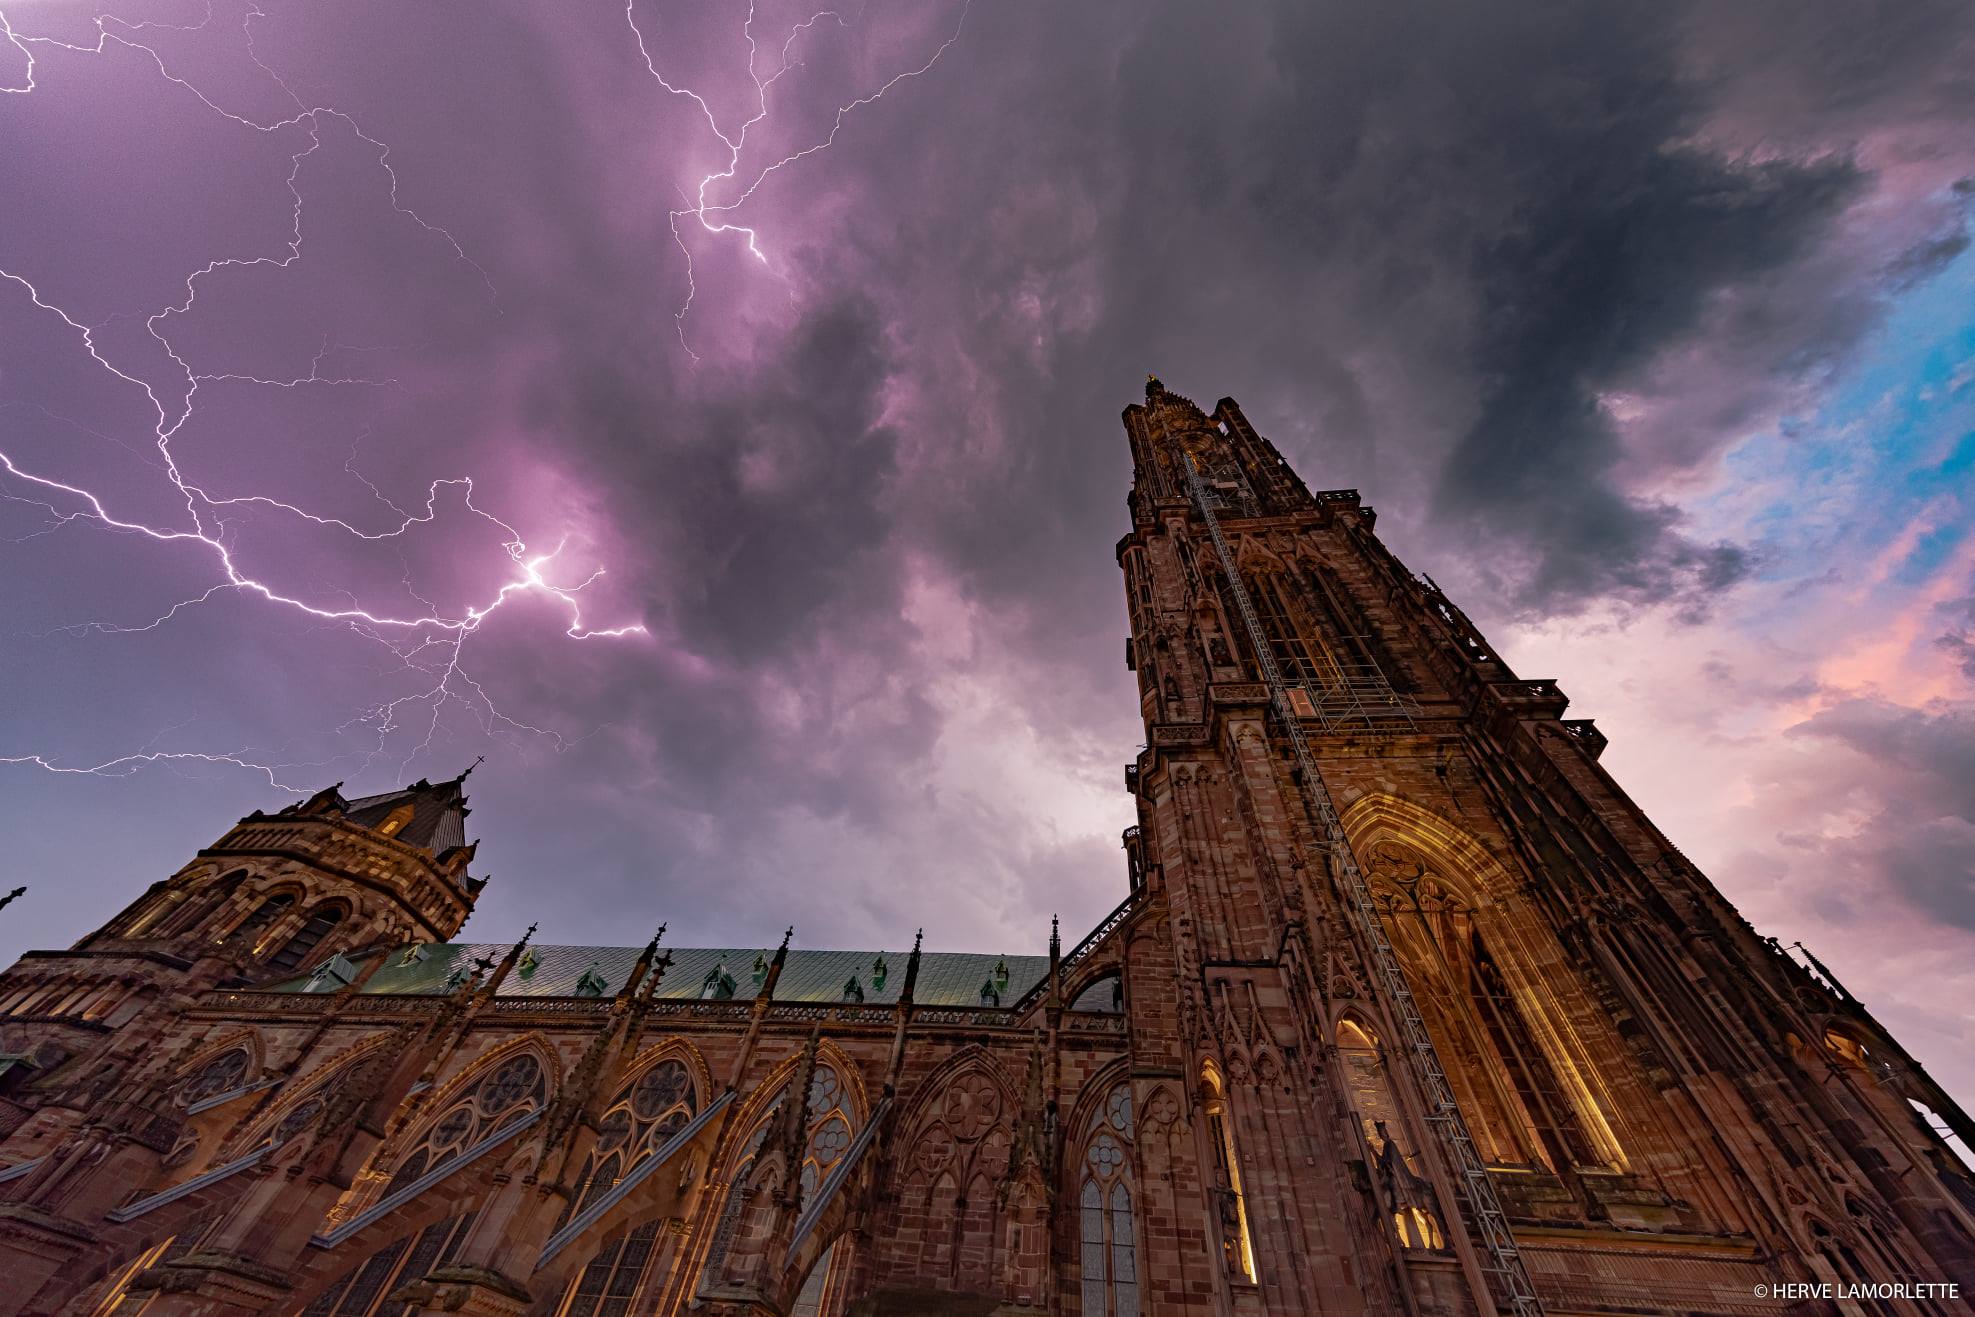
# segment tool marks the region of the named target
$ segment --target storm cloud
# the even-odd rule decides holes
[[[5,925],[8,948],[67,942],[239,815],[340,777],[360,791],[490,757],[473,781],[489,889],[474,931],[491,939],[553,907],[557,940],[628,941],[627,918],[752,945],[795,919],[809,945],[934,939],[1039,946],[1051,910],[1087,925],[1122,896],[1120,767],[1139,745],[1114,560],[1131,466],[1117,417],[1149,369],[1204,403],[1232,394],[1314,487],[1360,487],[1394,547],[1498,635],[1567,624],[1685,628],[1756,617],[1814,557],[1770,536],[1763,518],[1718,516],[1736,447],[1813,409],[1899,304],[1960,267],[1975,154],[1970,13],[1958,4],[1802,6],[872,5],[836,18],[785,5],[601,8],[184,3],[129,4],[117,21],[25,8],[1,48],[0,152],[18,207],[0,228],[0,452],[146,526],[187,530],[187,500],[168,478],[157,432],[245,569],[312,607],[458,615],[514,578],[513,540],[581,605],[523,590],[453,649],[221,589],[209,551],[106,527],[50,486],[1,480],[11,682],[0,748],[0,806],[36,895]],[[1857,836],[1763,821],[1743,842],[1862,873],[1909,910],[1969,930],[1965,715],[1807,678],[1802,662],[1763,708],[1829,692],[1797,734],[1913,790],[1874,797]],[[1939,613],[1932,652],[1970,677],[1965,616]],[[1818,810],[1850,788],[1796,779],[1769,786]]]

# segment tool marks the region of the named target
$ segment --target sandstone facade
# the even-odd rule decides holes
[[[354,800],[332,788],[275,815],[253,814],[70,950],[30,953],[0,979],[0,1313],[293,1314],[1081,1314],[1085,1317],[1378,1312],[1423,1317],[1513,1310],[1424,1075],[1437,1064],[1541,1306],[1553,1313],[1959,1312],[1975,1285],[1975,1182],[1944,1134],[1975,1144],[1970,1120],[1825,969],[1757,934],[1598,766],[1603,739],[1550,682],[1516,677],[1451,601],[1392,558],[1354,491],[1310,492],[1228,399],[1209,415],[1154,382],[1124,417],[1135,463],[1130,532],[1119,544],[1147,747],[1124,774],[1139,820],[1126,834],[1124,900],[1077,946],[1026,957],[911,950],[587,948],[452,943],[476,898],[463,778]],[[1264,679],[1276,671],[1376,912],[1377,937],[1358,911]],[[1377,964],[1388,943],[1433,1047],[1420,1056]],[[1923,1286],[1886,1298],[1763,1297],[1763,1284]],[[1235,590],[1201,512],[1212,507],[1242,585]]]

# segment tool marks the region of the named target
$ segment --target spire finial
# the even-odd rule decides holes
[[[491,1000],[497,993],[511,971],[519,965],[525,979],[532,971],[535,963],[532,951],[526,948],[539,926],[532,922],[525,932],[509,949],[483,985],[481,991],[482,1000]]]
[[[478,766],[485,761],[485,755],[477,756],[471,764],[454,779],[455,783],[463,783]]]
[[[779,950],[785,954],[788,949],[793,936],[793,925],[791,925],[785,930],[785,934],[780,946]]]

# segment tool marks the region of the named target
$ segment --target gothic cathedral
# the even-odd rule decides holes
[[[0,977],[0,1313],[343,1317],[432,1313],[719,1317],[1399,1315],[1934,1313],[1960,1312],[1975,1284],[1975,1125],[1821,964],[1757,934],[1598,766],[1604,739],[1551,682],[1516,677],[1451,601],[1387,552],[1354,490],[1311,492],[1229,399],[1207,414],[1154,381],[1124,416],[1134,461],[1130,531],[1118,545],[1147,747],[1124,773],[1139,820],[1123,837],[1128,887],[1116,910],[1073,947],[1014,957],[922,949],[711,948],[484,945],[453,941],[477,900],[464,778],[349,799],[333,786],[274,814],[253,813],[70,950],[31,952]],[[1779,1299],[1763,1286],[1832,1288]]]

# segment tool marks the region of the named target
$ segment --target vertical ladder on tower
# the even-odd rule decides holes
[[[1325,837],[1333,865],[1370,954],[1373,971],[1387,1003],[1405,1035],[1406,1047],[1427,1098],[1427,1121],[1441,1134],[1463,1190],[1470,1236],[1482,1245],[1483,1269],[1494,1284],[1497,1302],[1516,1317],[1540,1317],[1543,1310],[1524,1266],[1485,1165],[1479,1155],[1373,901],[1370,889],[1355,861],[1337,813],[1304,737],[1299,717],[1214,510],[1214,503],[1190,453],[1183,453],[1191,494],[1206,524],[1269,691],[1271,706],[1291,745],[1305,797]]]

